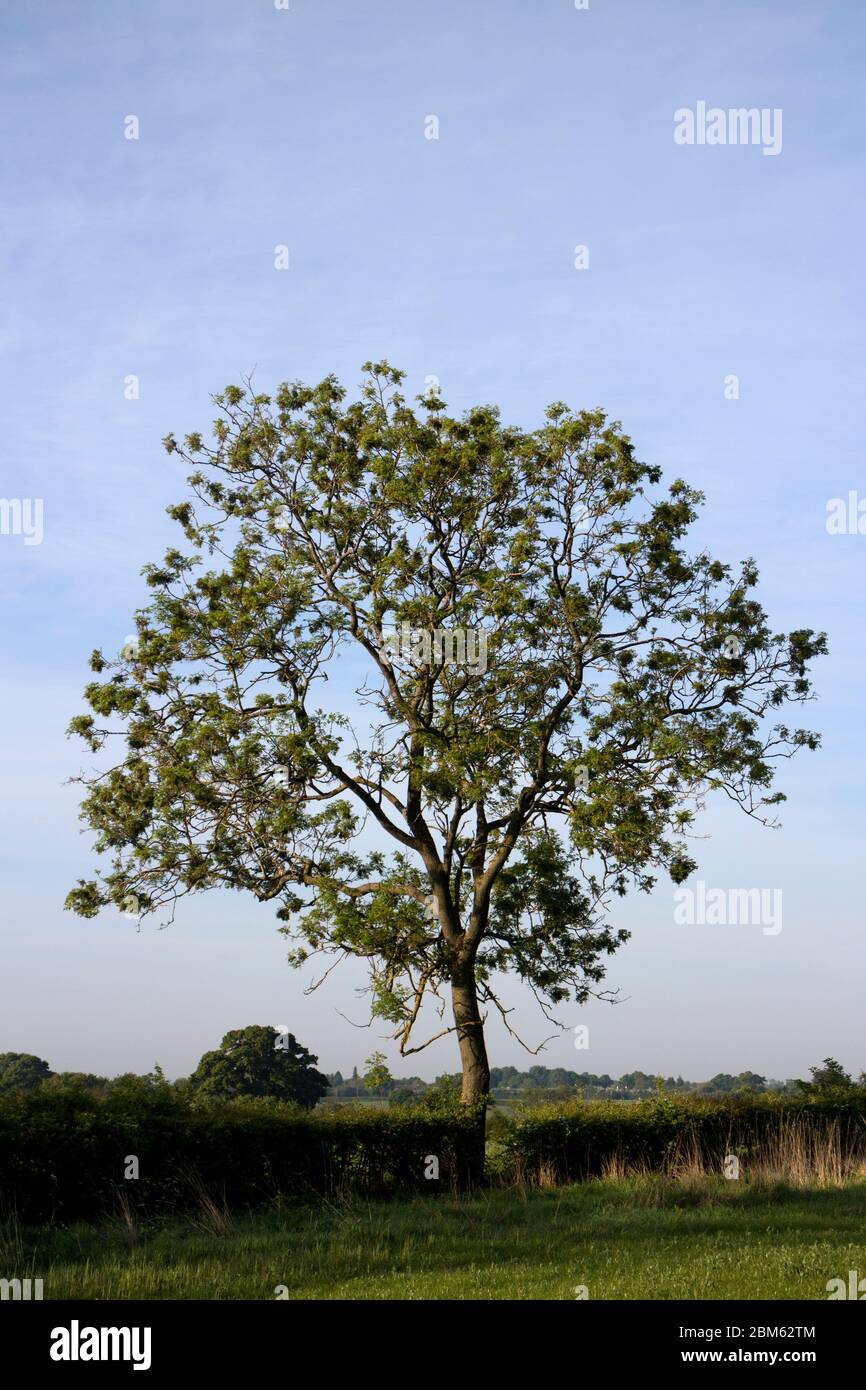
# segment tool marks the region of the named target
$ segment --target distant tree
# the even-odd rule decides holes
[[[701,1085],[700,1090],[703,1094],[728,1094],[734,1089],[735,1083],[735,1079],[731,1074],[721,1073],[715,1075],[708,1081]]]
[[[106,1089],[110,1084],[108,1078],[94,1074],[68,1071],[50,1074],[42,1083],[43,1088],[54,1090],[65,1088],[70,1088],[94,1091]]]
[[[553,1087],[571,1087],[577,1084],[577,1078],[576,1073],[563,1068],[552,1068],[548,1074],[548,1084]]]
[[[106,1081],[106,1092],[112,1096],[123,1095],[131,1099],[142,1098],[158,1093],[166,1100],[176,1088],[166,1078],[161,1066],[157,1063],[151,1072],[142,1074],[132,1072],[122,1073]]]
[[[766,1091],[768,1087],[767,1079],[760,1075],[746,1070],[735,1078],[735,1089],[739,1091],[748,1091],[761,1093]]]
[[[423,1108],[434,1110],[447,1109],[460,1103],[462,1078],[460,1074],[442,1074],[436,1078],[423,1095],[420,1103]]]
[[[290,1034],[279,1033],[272,1027],[255,1025],[226,1033],[218,1049],[205,1054],[190,1079],[191,1086],[203,1095],[224,1099],[242,1096],[274,1097],[286,1101],[292,1101],[310,1110],[330,1087],[327,1078],[315,1069],[316,1058]]]
[[[796,1084],[804,1094],[818,1097],[835,1095],[856,1089],[856,1084],[851,1077],[835,1059],[827,1057],[820,1066],[810,1068],[812,1080],[808,1082],[799,1079]]]
[[[617,1084],[620,1089],[638,1092],[654,1092],[656,1088],[656,1079],[654,1075],[649,1075],[641,1071],[621,1075]]]
[[[386,1054],[376,1050],[370,1058],[366,1059],[365,1064],[364,1084],[369,1090],[384,1089],[394,1080],[387,1065]]]
[[[35,1055],[10,1052],[0,1055],[0,1092],[29,1091],[37,1089],[43,1081],[47,1080],[52,1074],[48,1063]]]

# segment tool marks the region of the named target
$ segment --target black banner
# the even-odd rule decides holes
[[[393,1353],[444,1350],[441,1303],[275,1302],[250,1302],[5,1302],[0,1305],[0,1327],[6,1365],[13,1359],[23,1371],[49,1371],[53,1380],[101,1372],[162,1376],[167,1372],[249,1373],[282,1363],[293,1377],[311,1357],[330,1369],[344,1359],[357,1367],[372,1351],[393,1366]],[[862,1316],[832,1302],[608,1302],[587,1300],[487,1305],[481,1323],[466,1310],[465,1337],[486,1362],[510,1356],[517,1345],[531,1355],[542,1355],[548,1368],[560,1357],[575,1369],[601,1361],[611,1369],[660,1370],[689,1366],[699,1374],[706,1366],[808,1367],[825,1375],[856,1358],[863,1341]],[[449,1333],[460,1333],[463,1320],[458,1303],[447,1303]]]

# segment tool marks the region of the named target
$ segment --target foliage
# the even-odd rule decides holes
[[[306,1195],[331,1195],[348,1192],[381,1193],[397,1190],[441,1191],[465,1183],[478,1134],[472,1111],[435,1115],[408,1109],[355,1107],[339,1111],[306,1113],[271,1098],[218,1102],[132,1078],[101,1096],[85,1089],[41,1090],[0,1096],[0,1201],[23,1220],[94,1218],[112,1213],[120,1200],[140,1214],[180,1211],[196,1206],[203,1192],[235,1209]],[[425,1178],[425,1158],[432,1153],[439,1157],[440,1179]],[[128,1155],[139,1158],[139,1179],[123,1178]]]
[[[505,424],[491,405],[452,416],[437,394],[412,408],[401,392],[402,372],[369,362],[360,400],[348,404],[338,381],[281,385],[273,397],[232,385],[219,394],[211,443],[197,433],[164,442],[191,467],[189,496],[170,510],[189,543],[145,570],[153,601],[136,615],[137,638],[115,660],[95,650],[85,713],[70,725],[93,752],[121,743],[122,760],[81,778],[84,817],[111,866],[69,892],[66,906],[89,918],[109,903],[140,915],[173,911],[185,894],[223,886],[275,903],[297,965],[315,954],[361,957],[371,969],[372,1014],[389,1022],[406,1053],[424,1000],[449,987],[464,1070],[464,1100],[488,1090],[481,1006],[501,1007],[493,977],[512,970],[548,1007],[601,992],[607,958],[629,935],[608,919],[608,907],[631,886],[650,891],[660,872],[680,884],[696,866],[687,840],[708,792],[718,789],[755,819],[771,823],[783,794],[772,790],[775,765],[819,737],[779,721],[784,705],[810,700],[809,664],[827,645],[811,628],[775,634],[754,594],[758,576],[752,560],[734,567],[684,545],[704,499],[681,479],[659,494],[660,469],[640,462],[628,436],[600,410],[575,412],[556,402],[539,428],[527,432]],[[334,663],[349,651],[365,668],[357,691],[362,723],[316,703]],[[375,826],[386,849],[359,845],[365,824]]]
[[[820,1097],[798,1101],[781,1096],[738,1095],[724,1100],[666,1096],[627,1104],[619,1102],[580,1102],[524,1108],[503,1140],[512,1171],[527,1174],[545,1173],[552,1180],[567,1182],[601,1175],[610,1161],[642,1164],[656,1170],[675,1155],[699,1157],[720,1172],[727,1153],[756,1156],[777,1137],[781,1126],[795,1117],[821,1130],[834,1121],[839,1124],[843,1146],[859,1143],[866,1120],[866,1092],[854,1089],[845,1097]]]
[[[836,1059],[828,1057],[818,1066],[810,1068],[811,1081],[798,1081],[797,1085],[805,1095],[817,1097],[845,1095],[857,1089],[857,1084]]]
[[[375,1051],[370,1058],[366,1059],[365,1064],[366,1070],[363,1078],[364,1086],[369,1090],[381,1090],[389,1087],[394,1080],[388,1067],[386,1055],[380,1051]]]
[[[0,1055],[0,1093],[12,1091],[29,1091],[37,1088],[52,1075],[49,1065],[46,1061],[32,1054],[8,1052]]]
[[[64,1071],[52,1074],[42,1082],[43,1089],[86,1089],[96,1091],[103,1091],[110,1087],[112,1083],[108,1078],[91,1073],[73,1072]]]
[[[477,1113],[461,1103],[455,1081],[418,1105],[305,1112],[272,1098],[213,1101],[151,1078],[126,1077],[104,1094],[71,1086],[0,1095],[0,1202],[24,1221],[90,1219],[112,1214],[120,1204],[142,1217],[194,1209],[203,1194],[235,1210],[306,1196],[414,1191],[430,1194],[462,1187],[477,1176]],[[491,1116],[492,1176],[567,1182],[600,1175],[608,1163],[637,1163],[656,1171],[679,1156],[698,1157],[717,1173],[729,1152],[757,1163],[793,1118],[821,1133],[835,1125],[843,1153],[861,1143],[866,1117],[866,1095],[856,1088],[842,1098],[737,1097],[722,1101],[670,1097],[634,1103],[584,1102],[533,1108],[500,1120]],[[132,1154],[139,1159],[139,1179],[125,1179],[125,1164]],[[426,1178],[426,1158],[439,1157],[440,1178]]]
[[[428,1087],[419,1101],[419,1105],[425,1109],[436,1113],[447,1112],[460,1104],[461,1098],[461,1078],[459,1074],[442,1074]]]
[[[269,1097],[295,1103],[305,1109],[312,1109],[329,1088],[327,1078],[315,1069],[316,1058],[288,1032],[279,1032],[272,1027],[254,1025],[226,1033],[219,1048],[205,1054],[189,1079],[191,1089],[204,1096],[219,1099],[242,1097]]]

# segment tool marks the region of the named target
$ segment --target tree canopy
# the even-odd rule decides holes
[[[709,792],[718,790],[755,819],[771,824],[782,793],[772,790],[775,765],[818,737],[781,721],[783,706],[812,698],[807,665],[827,644],[809,628],[775,634],[754,594],[758,576],[752,559],[735,567],[683,544],[704,499],[682,479],[660,491],[660,469],[639,461],[628,436],[602,413],[552,405],[536,430],[507,426],[492,405],[452,415],[437,393],[410,404],[401,391],[402,372],[370,363],[359,398],[349,403],[337,379],[282,385],[272,396],[234,385],[219,393],[212,436],[166,437],[165,447],[191,468],[188,497],[170,509],[189,543],[145,570],[153,601],[136,615],[137,638],[113,658],[95,650],[85,713],[70,726],[96,752],[119,740],[121,754],[107,768],[83,775],[83,816],[112,865],[68,894],[67,905],[88,917],[110,903],[141,914],[168,913],[188,894],[223,885],[274,903],[298,965],[313,955],[361,957],[370,967],[373,1016],[387,1022],[407,1054],[448,1032],[459,1039],[466,1101],[487,1093],[489,1078],[482,1010],[501,1009],[496,977],[510,970],[526,983],[546,1009],[604,991],[605,960],[629,935],[610,920],[609,907],[631,887],[648,891],[661,873],[680,884],[694,868],[691,827]],[[414,1035],[424,1001],[451,993],[452,1020],[417,1044]],[[357,691],[352,720],[326,697],[337,670]]]
[[[849,1092],[857,1088],[857,1084],[836,1059],[828,1057],[818,1066],[810,1068],[811,1081],[799,1080],[797,1084],[803,1094],[820,1097]],[[866,1078],[861,1074],[861,1086]]]
[[[205,1053],[189,1079],[190,1087],[204,1096],[216,1099],[229,1099],[242,1096],[269,1097],[293,1102],[306,1109],[311,1109],[330,1087],[327,1078],[315,1069],[317,1060],[291,1033],[264,1026],[253,1025],[226,1033],[218,1049]]]
[[[10,1052],[0,1054],[0,1092],[11,1091],[24,1091],[35,1090],[52,1075],[48,1062],[32,1054]]]

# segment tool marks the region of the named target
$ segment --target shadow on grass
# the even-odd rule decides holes
[[[783,1289],[806,1278],[807,1296],[819,1298],[824,1278],[839,1271],[823,1269],[860,1241],[866,1214],[866,1184],[810,1189],[709,1179],[700,1182],[653,1178],[594,1182],[555,1189],[493,1189],[462,1197],[444,1196],[291,1205],[276,1211],[235,1214],[222,1234],[201,1230],[194,1218],[137,1224],[134,1241],[118,1220],[97,1225],[56,1226],[18,1230],[15,1262],[52,1274],[53,1297],[270,1298],[274,1284],[286,1285],[292,1298],[400,1297],[570,1297],[568,1280],[616,1289],[609,1297],[672,1297],[671,1289],[687,1288],[686,1297],[707,1297],[707,1268],[714,1266],[740,1290],[725,1297],[758,1297],[775,1269],[776,1297],[794,1297]]]

